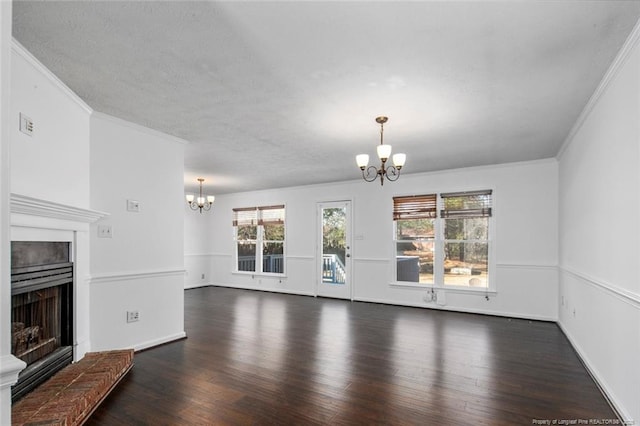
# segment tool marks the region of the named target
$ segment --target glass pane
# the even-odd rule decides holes
[[[452,197],[443,197],[444,206],[445,210],[471,210],[491,207],[491,196],[490,192],[485,194],[469,195],[463,195]]]
[[[435,237],[434,228],[435,219],[411,219],[407,220],[396,220],[396,240],[402,240],[427,239],[432,239]]]
[[[256,256],[256,242],[237,242],[238,266],[238,271],[245,271],[256,272],[256,266],[255,262]]]
[[[445,219],[445,227],[444,232],[445,236],[445,240],[484,240],[488,239],[488,218],[484,217],[479,218],[467,218]]]
[[[487,287],[488,279],[488,243],[452,242],[446,242],[444,248],[445,253],[444,270],[444,285],[450,285],[476,287]]]
[[[237,240],[253,240],[257,239],[257,225],[237,225]]]
[[[337,284],[345,284],[346,276],[345,258],[346,252],[346,207],[338,208],[323,208],[323,238],[322,242],[323,268],[323,282]]]
[[[433,272],[433,266],[435,245],[433,241],[396,242],[396,255],[397,281],[428,283],[434,283]]]
[[[283,252],[284,244],[279,242],[264,242],[263,245],[263,272],[276,273],[284,273],[284,259]]]
[[[271,241],[284,241],[284,235],[285,237],[284,230],[285,232],[284,224],[272,223],[273,224],[265,223],[264,226],[264,240]]]

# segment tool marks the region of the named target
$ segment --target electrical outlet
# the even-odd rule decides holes
[[[22,113],[20,113],[20,117],[19,130],[23,133],[29,136],[33,136],[34,126],[33,120]]]
[[[112,238],[113,233],[112,226],[110,225],[98,225],[98,237],[101,238]]]
[[[203,272],[201,275],[201,279],[205,280],[203,279],[205,279],[205,275]]]
[[[139,311],[127,311],[127,323],[135,322],[139,321],[140,317],[139,315]]]

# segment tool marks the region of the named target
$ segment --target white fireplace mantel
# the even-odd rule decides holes
[[[10,224],[12,241],[67,241],[72,242],[72,260],[74,267],[74,361],[81,359],[91,346],[89,328],[90,317],[89,308],[90,303],[88,287],[89,267],[89,232],[91,224],[110,215],[108,213],[59,203],[14,193],[10,193]],[[25,367],[21,361],[6,353],[1,359],[0,374],[2,378],[2,384],[14,382],[14,376]]]
[[[35,198],[14,193],[10,193],[10,209],[12,216],[11,225],[17,226],[21,225],[15,215],[24,215],[30,217],[37,217],[64,220],[67,221],[85,223],[92,223],[110,214],[104,212],[76,207]]]

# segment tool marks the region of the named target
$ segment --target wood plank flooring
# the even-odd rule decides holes
[[[135,354],[135,367],[91,417],[87,425],[246,425],[250,424],[335,425],[370,424],[417,425],[532,425],[537,420],[583,420],[616,418],[558,326],[552,323],[431,310],[225,288],[207,287],[185,291],[185,327],[188,338]]]

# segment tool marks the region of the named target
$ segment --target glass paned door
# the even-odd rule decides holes
[[[350,275],[351,259],[350,246],[351,242],[350,233],[350,222],[351,214],[349,201],[321,203],[318,205],[319,239],[319,266],[320,274],[317,292],[319,296],[351,299]]]

